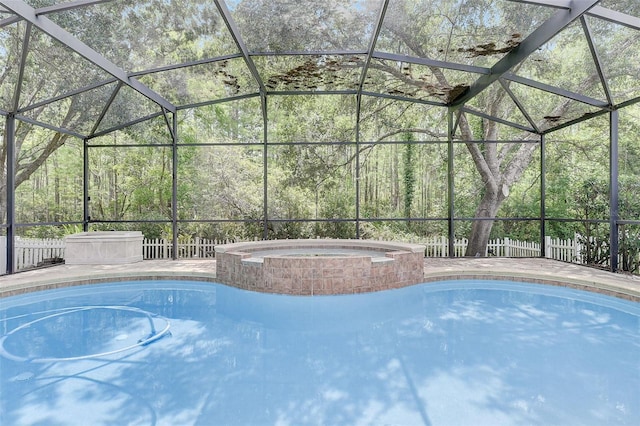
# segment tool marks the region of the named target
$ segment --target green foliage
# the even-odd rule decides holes
[[[16,217],[18,221],[26,223],[77,221],[82,220],[82,151],[81,144],[76,140],[71,140],[53,153],[23,182],[16,188]],[[42,139],[51,137],[51,131],[40,129],[29,132],[23,143],[22,156],[31,156],[34,151],[38,151]]]
[[[416,184],[414,159],[415,145],[412,144],[413,137],[412,133],[408,132],[405,135],[405,140],[410,143],[404,144],[404,154],[403,156],[404,174],[403,178],[405,190],[404,203],[404,216],[409,219],[412,215],[412,208],[415,189]]]
[[[636,274],[640,274],[640,226],[626,225],[621,225],[619,229],[619,251],[621,255],[621,263],[619,266],[621,270]]]
[[[59,239],[75,233],[82,232],[82,227],[79,225],[45,225],[41,226],[37,226],[21,227],[17,229],[17,235],[23,238],[50,239]]]
[[[333,62],[338,55],[251,55],[261,75],[281,77],[262,105],[260,96],[178,111],[177,205],[173,205],[173,162],[170,133],[162,117],[89,141],[110,146],[89,149],[90,214],[94,220],[117,221],[157,220],[161,223],[92,224],[93,229],[142,229],[147,237],[171,237],[174,208],[180,221],[179,235],[215,238],[262,238],[266,227],[269,238],[354,237],[356,213],[355,198],[358,187],[361,218],[393,220],[362,223],[362,236],[392,239],[446,234],[448,158],[446,109],[431,104],[445,101],[453,87],[471,82],[469,73],[375,58],[370,64],[363,97],[354,96],[364,55]],[[154,90],[165,94],[177,105],[200,105],[213,99],[258,94],[258,87],[241,57],[209,62],[238,51],[213,1],[150,0],[139,5],[132,2],[106,2],[50,15],[51,19]],[[505,53],[490,50],[512,46],[555,10],[517,2],[457,1],[390,1],[383,30],[376,44],[377,51],[490,67]],[[540,213],[540,166],[536,144],[486,142],[494,140],[522,140],[528,134],[468,112],[458,118],[454,145],[455,218],[486,214],[477,209],[484,197],[493,195],[497,216],[512,218],[537,217]],[[548,234],[571,239],[577,232],[588,246],[587,261],[599,264],[606,260],[608,245],[608,123],[605,115],[547,136],[546,213],[550,220]],[[87,135],[100,116],[99,131],[158,111],[158,107],[124,85],[103,117],[102,105],[114,94],[115,84],[107,84],[80,96],[62,96],[112,77],[82,60],[42,32],[33,28],[22,84],[20,108],[47,99],[60,99],[50,105],[22,110],[31,120],[54,123]],[[339,1],[233,2],[231,12],[250,51],[361,50],[379,10],[366,2]],[[25,235],[60,235],[77,229],[82,218],[82,141],[20,121],[16,134],[18,182],[16,212],[19,223],[72,222],[69,226],[24,228]],[[516,74],[596,99],[605,98],[581,24],[575,23],[512,70]],[[589,21],[616,103],[638,96],[637,32],[589,16]],[[640,141],[640,107],[636,104],[620,110],[620,218],[633,221],[640,219]],[[590,106],[514,82],[503,81],[542,130],[591,112]],[[2,111],[10,111],[16,92],[8,82],[16,80],[26,26],[22,23],[3,27],[0,49],[7,65],[1,76]],[[531,126],[502,85],[496,82],[466,106],[524,126]],[[490,236],[535,240],[539,234],[538,221],[497,221]],[[619,235],[626,269],[637,269],[638,227],[624,225]],[[616,11],[637,10],[637,1],[615,0]],[[467,236],[472,223],[456,221],[456,235]],[[307,80],[285,81],[302,67],[308,67]],[[161,71],[163,65],[196,63],[201,65]],[[484,5],[498,3],[499,13],[492,16]],[[394,98],[398,92],[421,101],[416,103]],[[299,95],[272,94],[281,89],[302,91]],[[492,185],[508,197],[503,201],[490,191]],[[597,220],[605,223],[574,223],[563,219]],[[34,0],[30,4],[47,7],[52,1]],[[348,94],[320,95],[335,88]],[[158,67],[158,73],[135,72]],[[540,14],[524,13],[534,9],[549,12]],[[124,148],[125,143],[147,146]]]
[[[579,218],[587,220],[604,218],[608,216],[609,206],[607,180],[603,178],[589,177],[582,181],[576,189],[571,203],[575,208],[576,213]],[[609,248],[609,224],[585,222],[579,226],[578,241],[586,247],[583,257],[586,264],[600,265],[605,264],[609,259],[610,255]]]
[[[636,273],[640,273],[640,226],[636,225],[621,225],[618,230],[619,234],[619,250],[622,256],[620,268],[625,271]],[[640,198],[636,195],[640,193],[640,181],[638,178],[639,174],[634,176],[626,175],[621,177],[620,184],[620,210],[619,214],[621,218],[640,218]]]
[[[327,238],[345,238],[343,239],[355,238],[355,227],[354,222],[343,222],[338,220],[347,218],[354,217],[353,204],[353,197],[348,194],[337,192],[328,195],[327,202],[322,205],[321,216],[328,219],[335,219],[335,222],[322,222],[316,223],[315,230],[316,236]]]
[[[170,219],[171,205],[171,176],[170,151],[165,147],[149,147],[141,148],[97,148],[92,150],[90,154],[90,178],[89,193],[91,198],[90,207],[90,214],[93,220],[125,220],[152,219]]]

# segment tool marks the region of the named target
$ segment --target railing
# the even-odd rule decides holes
[[[14,270],[22,270],[60,262],[64,257],[64,239],[25,239],[17,237],[15,243],[15,249]],[[485,256],[512,257],[539,257],[541,253],[540,244],[536,242],[514,240],[509,238],[489,240]],[[576,263],[584,263],[585,246],[580,242],[580,236],[576,235],[574,239],[558,239],[547,236],[545,240],[545,254],[547,258]],[[178,258],[215,258],[215,245],[239,242],[234,240],[223,240],[196,238],[179,238],[178,243]],[[143,259],[171,259],[173,255],[173,248],[172,241],[167,239],[143,239]],[[430,257],[448,257],[449,253],[448,238],[444,236],[430,236],[432,237],[412,238],[404,242],[426,245],[425,256]],[[468,240],[463,238],[454,240],[454,256],[459,257],[464,256]],[[0,266],[0,273],[5,273],[4,268]],[[5,247],[4,243],[0,240],[0,246]],[[619,265],[622,260],[621,253]]]

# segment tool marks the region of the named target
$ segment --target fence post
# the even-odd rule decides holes
[[[13,271],[17,271],[19,266],[22,267],[21,262],[19,262],[19,260],[22,256],[23,250],[19,245],[20,237],[16,236],[15,238],[14,236],[14,256],[12,261],[13,263]]]
[[[2,275],[6,274],[6,269],[7,264],[6,262],[7,256],[6,252],[7,246],[7,240],[6,236],[0,236],[0,275]]]
[[[510,248],[511,248],[509,239],[510,238],[506,237],[504,239],[504,249],[505,257],[509,257],[511,256],[511,252]]]
[[[551,237],[547,235],[544,240],[545,248],[545,257],[548,258],[552,258],[551,251],[550,253],[551,247]]]

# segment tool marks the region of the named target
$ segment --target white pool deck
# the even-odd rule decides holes
[[[425,282],[455,279],[500,279],[561,285],[608,294],[640,302],[640,277],[619,273],[615,273],[543,258],[425,258],[424,267]],[[182,259],[178,260],[149,260],[131,264],[89,265],[59,265],[0,277],[0,297],[4,297],[27,292],[73,285],[97,283],[111,281],[155,279],[168,279],[191,280],[216,282],[216,268],[214,259]]]

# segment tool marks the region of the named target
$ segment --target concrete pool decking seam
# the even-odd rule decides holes
[[[593,268],[543,258],[424,258],[424,282],[445,281],[455,279],[496,279],[538,283],[563,286],[602,293],[633,301],[640,302],[640,277],[624,274],[617,274]],[[131,281],[153,279],[171,279],[216,282],[216,265],[214,259],[182,259],[178,260],[151,260],[130,264],[104,265],[60,265],[0,277],[0,298],[34,291],[78,285],[118,281]]]

